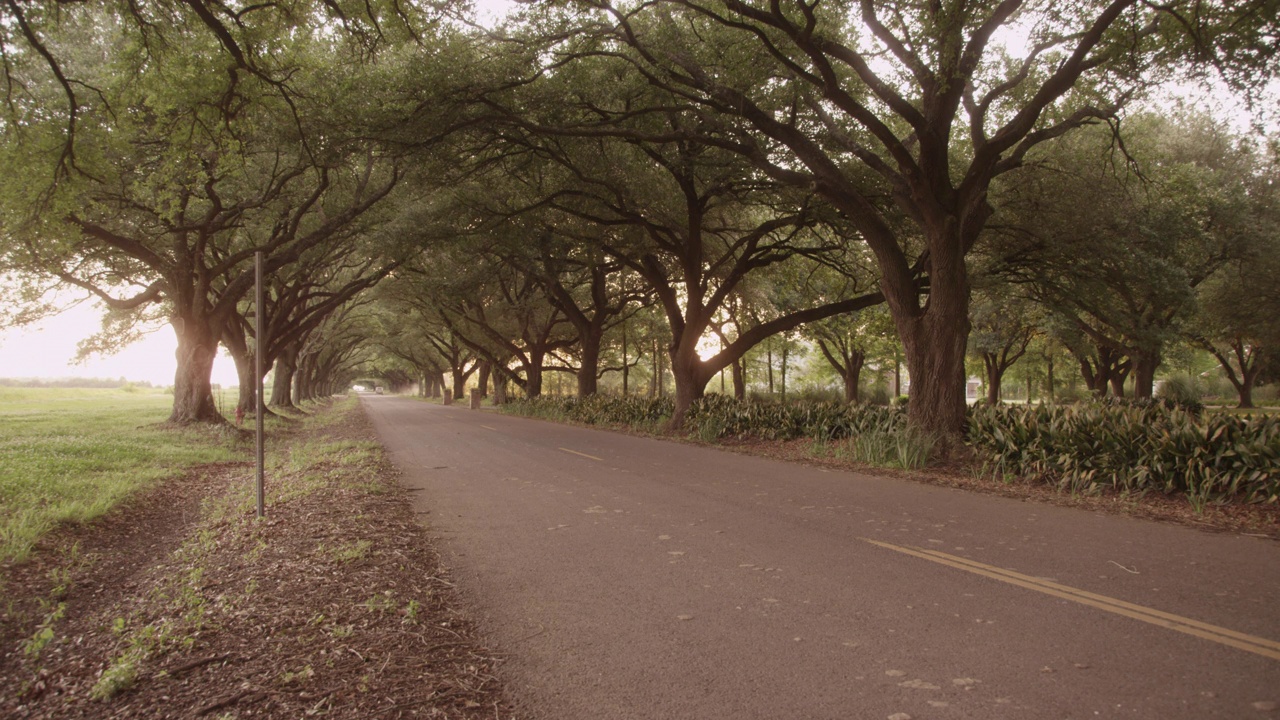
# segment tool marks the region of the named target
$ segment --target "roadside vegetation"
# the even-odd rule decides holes
[[[305,405],[301,418],[268,426],[267,518],[256,519],[251,463],[225,461],[237,446],[179,430],[149,427],[169,412],[165,397],[149,397],[130,403],[125,395],[41,390],[12,400],[47,445],[64,436],[115,448],[128,459],[109,473],[81,477],[79,490],[92,497],[100,480],[118,494],[90,520],[61,520],[26,549],[20,562],[10,557],[0,567],[0,716],[25,718],[286,717],[510,717],[493,672],[496,662],[475,638],[470,624],[455,608],[452,585],[355,400]],[[51,456],[28,461],[27,468],[53,479],[80,473]],[[7,496],[37,507],[39,487],[5,482]],[[153,478],[126,491],[114,475],[124,471]],[[138,434],[146,452],[124,442],[129,431]]]
[[[1129,402],[1110,400],[1048,406],[1016,405],[970,407],[966,424],[967,453],[949,458],[952,469],[1007,485],[1015,482],[1040,484],[1069,495],[1111,494],[1129,498],[1156,496],[1184,499],[1197,515],[1209,505],[1246,504],[1275,511],[1280,505],[1280,415],[1259,412],[1248,415],[1184,407],[1167,400]],[[781,402],[741,401],[713,394],[692,404],[682,436],[707,443],[752,441],[770,443],[804,440],[810,456],[884,468],[921,469],[938,460],[935,439],[910,427],[904,407],[805,401]],[[672,400],[595,396],[581,400],[571,397],[546,397],[509,403],[502,408],[510,414],[591,425],[620,427],[660,434],[672,410]]]

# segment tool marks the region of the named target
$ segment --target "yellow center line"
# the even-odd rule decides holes
[[[864,538],[868,543],[1024,588],[1071,601],[1246,651],[1280,661],[1280,642],[1235,631],[1184,617],[1033,577],[968,559],[923,548],[906,547]]]
[[[480,427],[487,429],[496,431],[496,428],[481,424]]]
[[[576,451],[566,448],[560,447],[559,450],[573,454],[590,459],[603,462],[603,458],[598,457]]]

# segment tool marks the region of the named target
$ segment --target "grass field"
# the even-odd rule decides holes
[[[169,414],[173,397],[158,390],[132,389],[0,388],[0,521],[0,563],[24,559],[40,536],[60,522],[92,520],[132,493],[195,464],[250,457],[251,445],[236,444],[228,433],[206,430],[176,430],[159,427]]]

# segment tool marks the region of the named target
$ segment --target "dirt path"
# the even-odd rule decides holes
[[[1264,718],[1275,714],[1280,692],[1280,547],[1273,541],[1055,507],[877,477],[799,466],[708,449],[385,397],[364,399],[369,414],[434,532],[487,637],[510,658],[504,676],[530,716],[560,720],[611,718],[1076,718]]]

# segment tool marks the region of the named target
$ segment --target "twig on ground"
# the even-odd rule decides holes
[[[232,657],[232,653],[223,653],[225,654],[211,656],[190,661],[167,671],[169,676],[174,677],[207,664],[224,661]]]
[[[196,711],[196,715],[205,715],[216,710],[235,704],[242,700],[255,701],[266,697],[266,694],[252,689],[246,689],[204,706]]]

